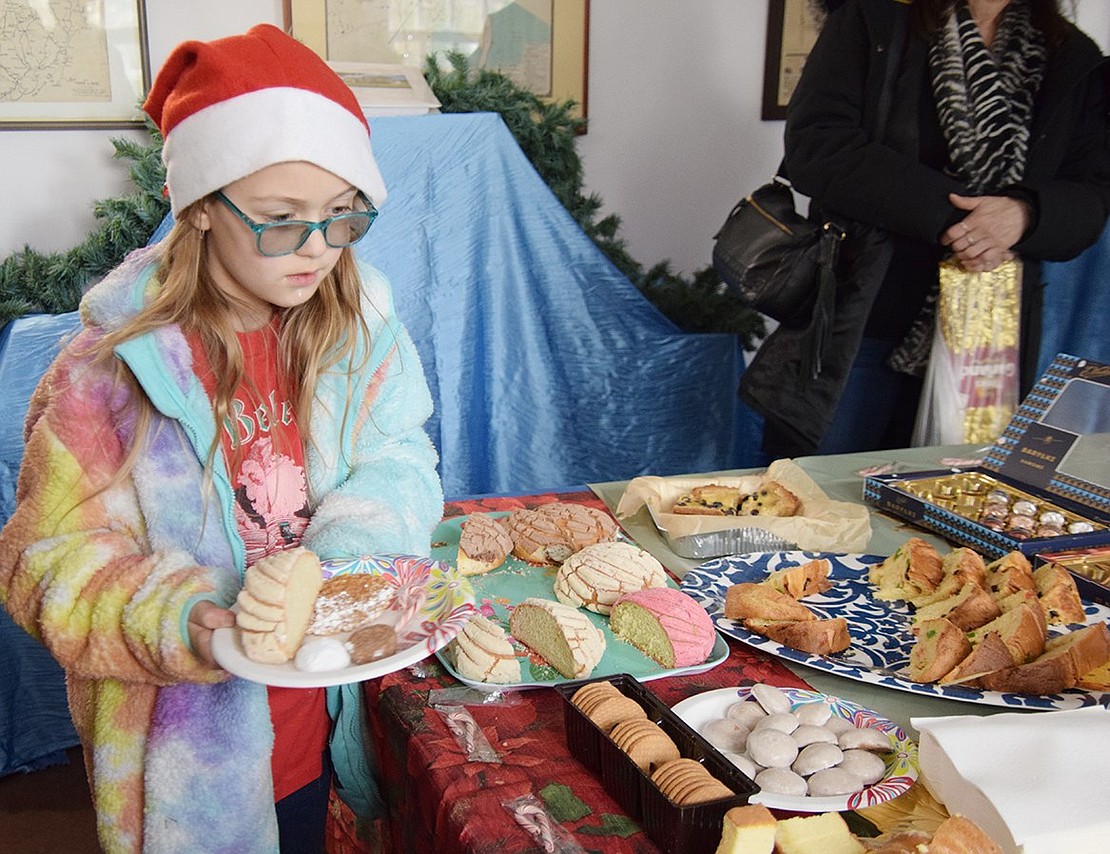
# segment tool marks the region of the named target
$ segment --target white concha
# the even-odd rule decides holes
[[[487,683],[504,684],[521,682],[521,668],[512,645],[503,629],[481,614],[474,614],[452,642],[456,671],[464,678]]]
[[[318,557],[302,546],[262,558],[246,570],[243,590],[248,594],[241,598],[248,604],[248,612],[240,611],[236,619],[244,652],[251,660],[262,663],[282,663],[293,658],[302,641],[313,613],[314,604],[322,583],[322,570]],[[273,607],[281,611],[280,619],[274,623],[251,610],[256,602],[265,614],[274,614]],[[262,630],[251,626],[266,626]]]
[[[609,614],[613,605],[623,594],[666,585],[666,573],[661,563],[648,552],[627,542],[607,541],[586,546],[564,559],[555,578],[554,591],[560,602],[576,607],[583,607],[601,614]]]
[[[604,634],[582,611],[557,601],[533,597],[524,600],[514,608],[510,620],[510,631],[513,637],[536,652],[567,678],[584,678],[590,675],[604,653],[606,646]]]

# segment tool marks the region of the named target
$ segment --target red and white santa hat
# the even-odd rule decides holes
[[[171,205],[175,215],[193,202],[268,165],[290,161],[308,161],[350,182],[380,207],[387,193],[371,149],[369,125],[352,91],[316,53],[271,24],[259,24],[243,34],[207,42],[186,41],[175,48],[159,72],[143,107],[164,134],[163,156]]]

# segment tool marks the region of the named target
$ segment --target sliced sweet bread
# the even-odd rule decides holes
[[[831,566],[829,559],[818,558],[796,566],[779,569],[771,573],[763,582],[777,590],[786,594],[797,600],[824,592],[832,588],[832,582],[828,579]]]
[[[726,592],[724,612],[726,618],[737,620],[815,620],[816,616],[813,612],[790,596],[762,583],[750,582],[742,582],[730,586]]]
[[[985,675],[1009,668],[1014,666],[1014,660],[1009,649],[996,631],[989,631],[973,647],[971,652],[950,671],[938,680],[939,684],[971,684]]]
[[[504,520],[513,542],[512,554],[527,562],[543,565],[556,565],[586,546],[594,543],[615,540],[618,526],[609,515],[595,508],[569,502],[552,502],[533,509],[522,508],[512,511]]]
[[[629,643],[665,668],[687,667],[700,664],[708,658],[716,642],[716,632],[711,619],[703,607],[688,594],[678,589],[662,586],[629,592],[618,599],[610,614],[610,628],[615,636]]]
[[[991,621],[1001,614],[1001,609],[992,596],[982,587],[965,579],[963,585],[956,594],[916,609],[913,622],[918,623],[941,617],[945,617],[965,631],[977,628]]]
[[[1036,586],[1031,565],[1028,559],[1021,551],[1013,550],[987,565],[988,576],[987,585],[992,595],[1000,599],[1022,590],[1036,591]]]
[[[990,622],[968,633],[968,638],[973,645],[978,645],[989,632],[996,632],[1009,650],[1015,664],[1022,664],[1035,658],[1044,651],[1046,639],[1045,623],[1039,608],[1027,602],[1023,602]]]
[[[915,641],[909,656],[908,676],[912,681],[920,683],[934,683],[950,672],[972,652],[972,645],[965,631],[947,619],[942,617],[922,622],[914,626]]]
[[[244,585],[237,598],[239,609],[237,623],[244,652],[252,661],[270,664],[283,663],[293,658],[312,622],[315,602],[323,584],[322,569],[318,557],[306,548],[298,547],[261,558],[248,568],[244,577]]]
[[[1085,622],[1086,616],[1084,607],[1071,573],[1064,567],[1054,563],[1046,563],[1032,573],[1046,621],[1050,625],[1063,625]]]
[[[1096,623],[1054,638],[1047,644],[1044,652],[1033,661],[983,676],[979,681],[985,687],[994,691],[1037,694],[1056,694],[1076,686],[1082,676],[1110,660],[1110,631],[1105,623]]]
[[[942,559],[934,547],[922,539],[914,537],[905,542],[881,563],[871,566],[869,570],[869,582],[876,587],[875,597],[882,600],[907,600],[935,589],[943,578]]]
[[[944,574],[973,583],[984,589],[988,588],[988,575],[985,562],[979,553],[968,547],[959,547],[951,551],[942,558],[942,570]]]
[[[817,655],[826,655],[842,652],[850,646],[851,640],[846,621],[842,616],[837,618],[805,620],[799,621],[785,621],[750,619],[743,621],[744,626],[753,632],[763,635],[791,648]]]

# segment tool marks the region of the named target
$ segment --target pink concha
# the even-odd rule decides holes
[[[704,662],[713,649],[716,635],[712,621],[707,612],[688,594],[670,587],[658,587],[631,592],[621,596],[614,607],[624,603],[635,604],[651,614],[656,618],[673,646],[675,658],[673,667],[688,667]]]

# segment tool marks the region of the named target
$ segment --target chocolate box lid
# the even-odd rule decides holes
[[[1061,353],[1057,355],[1045,373],[1022,402],[1002,434],[984,457],[982,466],[1009,479],[1110,513],[1110,365]]]

